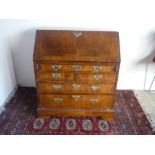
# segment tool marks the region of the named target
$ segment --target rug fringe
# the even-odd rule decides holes
[[[145,114],[147,118],[150,123],[151,127],[154,133],[155,129],[155,120],[152,115],[152,114],[148,108],[148,106],[144,103],[144,99],[142,95],[140,95],[140,91],[141,93],[142,91],[133,90],[134,94],[138,101]]]

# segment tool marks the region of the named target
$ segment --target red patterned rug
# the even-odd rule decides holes
[[[1,113],[0,118],[0,134],[28,134],[26,135],[41,134],[43,135],[48,134],[89,134],[101,134],[105,135],[107,134],[116,135],[120,135],[128,134],[126,135],[145,134],[154,134],[148,121],[137,100],[131,90],[117,90],[117,98],[115,108],[116,115],[113,121],[109,122],[101,120],[96,117],[57,117],[57,116],[49,118],[43,119],[45,118],[35,118],[36,100],[36,92],[35,88],[19,87],[15,95],[14,96],[5,107],[5,110]]]

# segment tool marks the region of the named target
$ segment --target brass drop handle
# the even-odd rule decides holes
[[[55,78],[56,79],[61,77],[61,74],[59,73],[53,73],[51,74],[52,78]]]
[[[56,90],[58,90],[62,88],[62,85],[58,84],[53,84],[52,87]]]
[[[100,86],[96,85],[92,85],[91,87],[93,91],[98,91],[96,90],[100,89]]]
[[[63,101],[63,99],[61,98],[54,98],[54,100],[53,98],[54,102],[59,103]]]
[[[81,96],[79,95],[72,95],[72,98],[77,101],[77,100],[81,98]]]
[[[90,102],[93,104],[95,104],[100,100],[96,98],[92,98],[91,100],[90,98]]]
[[[57,71],[61,69],[61,65],[52,65],[52,69],[55,71]]]
[[[72,68],[73,71],[79,71],[81,68],[81,66],[75,65],[73,65]]]
[[[98,74],[94,74],[93,77],[97,80],[101,80],[103,77],[103,75]]]
[[[99,71],[102,70],[102,66],[93,66],[93,68],[95,71]]]

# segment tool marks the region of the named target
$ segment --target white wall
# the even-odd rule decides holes
[[[32,58],[35,34],[35,29],[70,29],[103,30],[114,30],[119,31],[120,35],[121,59],[121,65],[118,83],[118,89],[143,89],[144,85],[145,71],[146,63],[149,62],[149,67],[146,82],[147,80],[146,86],[147,90],[155,72],[155,64],[151,64],[151,58],[155,53],[155,22],[154,17],[155,11],[153,1],[146,0],[140,1],[134,1],[130,0],[124,1],[119,0],[115,1],[110,0],[108,1],[101,1],[97,0],[93,1],[79,1],[67,3],[67,1],[61,1],[61,6],[59,1],[53,1],[51,6],[42,7],[40,12],[40,16],[46,19],[42,20],[0,20],[0,26],[1,24],[5,27],[0,30],[7,34],[8,38],[7,43],[12,54],[14,63],[17,81],[20,85],[25,86],[35,86],[34,78]],[[49,18],[45,18],[46,16],[44,12],[48,13]],[[40,8],[41,6],[37,5],[39,6],[36,10]],[[155,85],[154,83],[153,89],[155,89]],[[26,13],[29,14],[29,11]]]
[[[14,71],[14,66],[13,66],[11,53],[8,46],[7,33],[3,33],[3,31],[1,31],[0,34],[0,113],[3,106],[10,93],[13,91],[16,86],[16,81]],[[0,24],[0,29],[4,28],[3,25]]]

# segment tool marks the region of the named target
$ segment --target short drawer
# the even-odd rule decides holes
[[[112,65],[88,65],[72,64],[74,65],[67,64],[69,65],[63,64],[53,64],[41,63],[43,64],[38,64],[38,69],[42,71],[73,71],[77,72],[81,71],[92,72],[102,72],[111,73],[115,72],[115,70],[116,66]]]
[[[111,83],[107,84],[106,83],[104,84],[93,84],[77,83],[37,83],[37,86],[39,93],[55,93],[72,94],[113,94],[114,90],[114,84],[109,84]]]
[[[96,83],[101,83],[108,82],[115,83],[116,81],[116,74],[115,73],[111,74],[96,73],[92,74],[84,73],[79,74],[81,73],[77,74],[77,81],[80,82]]]
[[[37,72],[36,75],[36,80],[39,81],[74,81],[74,77],[75,79],[74,74],[75,73],[70,73],[68,72],[64,73],[58,72]]]
[[[88,109],[95,108],[102,108],[109,109],[113,108],[114,96],[112,95],[64,95],[56,94],[58,95],[50,94],[40,94],[39,97],[40,105],[42,105],[52,107],[62,107],[79,108],[84,108]]]

